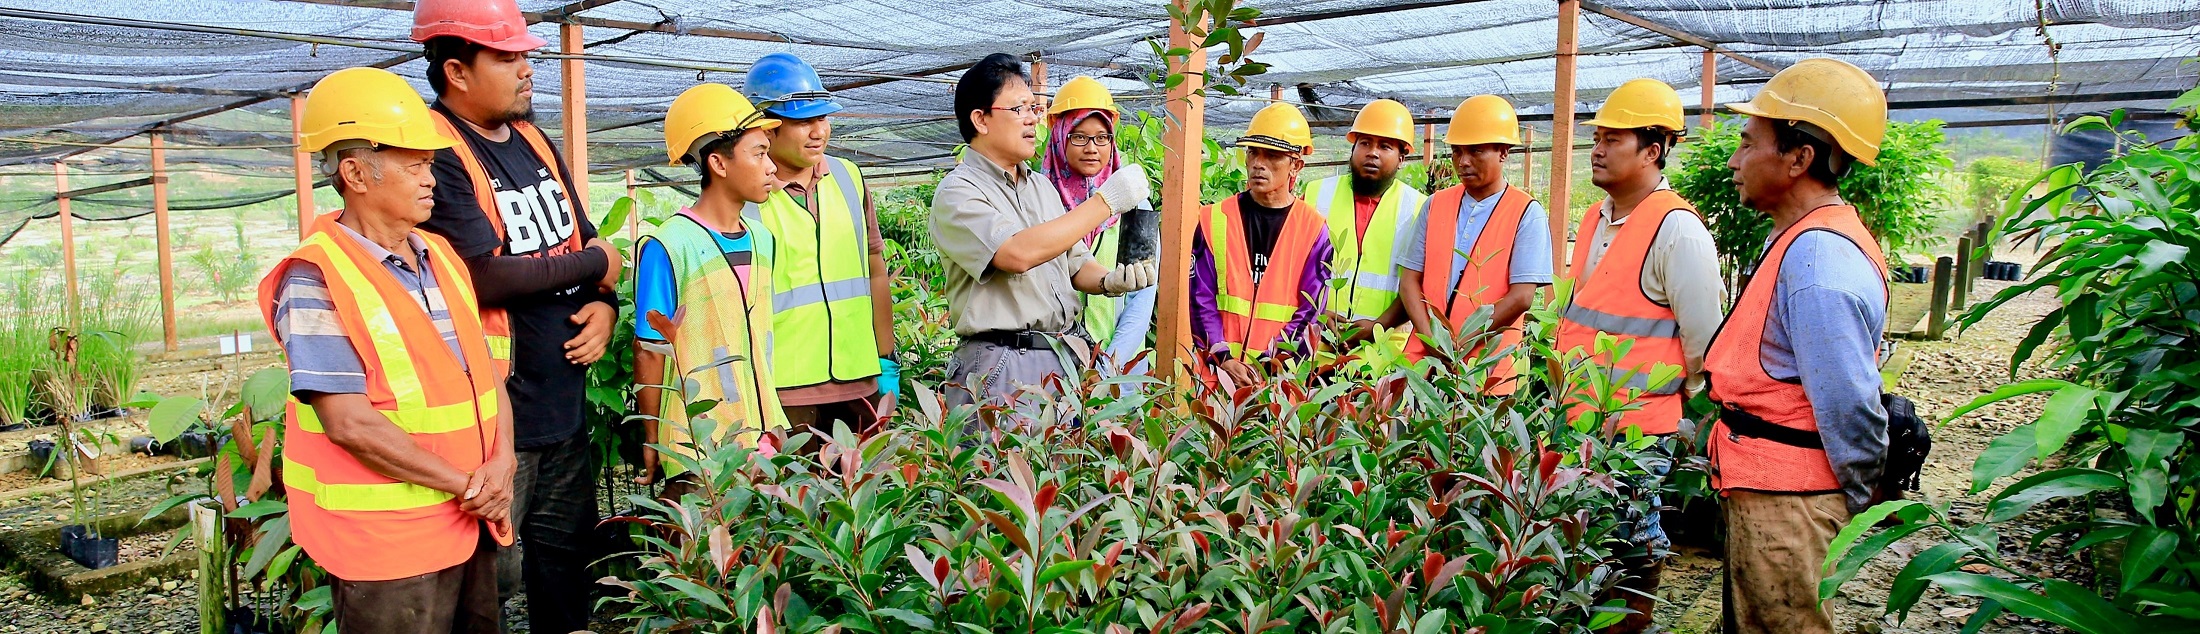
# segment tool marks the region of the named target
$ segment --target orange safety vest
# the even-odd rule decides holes
[[[1523,217],[1533,199],[1528,193],[1508,185],[1467,255],[1466,267],[1455,287],[1446,289],[1457,248],[1458,211],[1465,196],[1464,186],[1452,186],[1432,195],[1426,225],[1421,293],[1433,319],[1442,319],[1456,335],[1479,306],[1498,303],[1510,290],[1512,249]],[[1483,393],[1498,396],[1512,395],[1517,388],[1518,363],[1505,359],[1492,368]],[[1502,329],[1499,340],[1501,355],[1509,356],[1522,345],[1521,318],[1517,318]],[[1415,362],[1427,355],[1426,344],[1418,337],[1412,339],[1405,353]]]
[[[272,333],[276,295],[291,262],[309,263],[320,268],[343,330],[365,369],[368,401],[422,449],[469,473],[488,461],[500,438],[497,389],[501,375],[476,369],[492,368],[470,279],[451,246],[443,239],[415,229],[428,246],[428,260],[447,305],[465,363],[462,367],[432,320],[402,284],[336,223],[342,211],[320,216],[307,240],[262,278],[258,299]],[[336,578],[352,581],[381,581],[416,576],[464,563],[474,554],[481,520],[462,512],[453,494],[381,475],[329,440],[314,410],[292,396],[286,407],[282,455],[292,539]]]
[[[1767,251],[1705,355],[1705,370],[1711,375],[1710,399],[1724,407],[1740,410],[1772,424],[1816,435],[1818,426],[1811,403],[1801,383],[1773,379],[1761,364],[1764,333],[1784,253],[1798,236],[1810,231],[1832,231],[1857,244],[1885,280],[1887,269],[1882,251],[1852,206],[1832,205],[1818,208],[1780,234]],[[1712,486],[1720,490],[1737,489],[1780,492],[1822,492],[1842,489],[1823,449],[1789,445],[1767,438],[1737,435],[1722,422],[1714,424],[1709,447]]]
[[[1687,366],[1678,318],[1670,307],[1651,301],[1641,287],[1642,272],[1651,245],[1665,220],[1673,213],[1697,214],[1693,205],[1669,189],[1659,189],[1638,204],[1592,272],[1587,267],[1590,240],[1602,222],[1609,199],[1593,206],[1579,227],[1570,265],[1579,281],[1563,314],[1555,348],[1563,355],[1583,355],[1615,381],[1636,392],[1637,409],[1618,416],[1625,424],[1638,426],[1643,434],[1668,434],[1676,432],[1684,411],[1685,374],[1660,385],[1649,385],[1652,373],[1658,365]],[[1633,343],[1619,359],[1594,356],[1597,335],[1610,334],[1623,344]],[[1585,414],[1590,406],[1576,394],[1567,394],[1569,420]]]
[[[499,245],[494,253],[503,255],[507,238],[502,209],[496,198],[496,191],[484,166],[451,120],[438,110],[429,109],[440,134],[461,141],[450,149],[459,159],[469,176],[479,207],[497,233]],[[511,325],[505,309],[484,307],[479,310],[489,349],[499,376],[508,372],[512,354]],[[575,195],[562,165],[544,133],[530,123],[523,121],[510,122],[514,134],[525,140],[569,198]],[[563,241],[549,248],[526,255],[532,257],[543,257],[581,251],[584,245],[577,229]]]
[[[1218,267],[1216,300],[1226,342],[1235,358],[1251,359],[1271,351],[1286,334],[1287,326],[1299,308],[1320,298],[1306,297],[1300,291],[1304,266],[1316,241],[1327,231],[1326,221],[1303,199],[1297,201],[1289,212],[1269,258],[1271,263],[1257,285],[1252,279],[1251,254],[1238,205],[1239,196],[1233,195],[1209,207],[1209,212],[1202,220],[1201,228]]]

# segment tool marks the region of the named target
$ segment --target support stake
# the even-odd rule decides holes
[[[1928,325],[1928,338],[1938,340],[1946,329],[1953,273],[1955,264],[1952,257],[1942,256],[1936,260],[1933,276],[1933,286]]]
[[[568,172],[573,176],[571,185],[574,191],[567,193],[574,210],[586,209],[589,200],[589,167],[587,139],[588,134],[586,110],[584,60],[568,57],[561,61],[562,122]],[[560,24],[560,51],[567,56],[583,54],[583,28],[579,23]]]
[[[178,347],[170,215],[163,135],[157,131],[149,135],[150,145],[154,212],[156,229],[164,350],[171,352],[177,351]]]
[[[57,209],[57,217],[60,222],[61,246],[66,294],[68,305],[67,313],[71,329],[75,330],[79,325],[81,307],[72,214],[70,197],[63,194],[68,191],[65,161],[55,161],[54,166]]]
[[[1570,195],[1575,99],[1575,77],[1580,0],[1560,0],[1559,5],[1553,119],[1553,128],[1549,198],[1547,204],[1553,221],[1549,223],[1551,232],[1553,265],[1556,278],[1563,279],[1569,276],[1565,227],[1568,223],[1560,219],[1571,218]]]
[[[1165,150],[1163,161],[1160,272],[1157,304],[1155,375],[1173,379],[1181,386],[1188,386],[1193,376],[1185,371],[1196,360],[1190,348],[1189,317],[1190,244],[1200,203],[1202,164],[1204,99],[1194,94],[1203,84],[1202,70],[1206,67],[1206,54],[1185,29],[1186,25],[1172,18],[1168,32],[1169,48],[1191,48],[1188,58],[1170,65],[1171,74],[1183,73],[1185,79],[1167,91],[1167,118],[1163,135]],[[1195,0],[1172,0],[1180,10],[1189,10]]]
[[[1716,62],[1717,54],[1713,51],[1708,49],[1703,52],[1701,90],[1701,112],[1699,116],[1699,125],[1707,129],[1713,124],[1715,107],[1714,96],[1714,90],[1716,82]]]
[[[303,95],[294,94],[290,98],[292,143],[296,146],[292,149],[297,207],[298,233],[301,243],[310,231],[315,217],[315,207],[313,197],[313,177],[311,161],[303,146],[302,127]]]

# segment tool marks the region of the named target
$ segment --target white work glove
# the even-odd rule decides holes
[[[1148,176],[1142,166],[1136,163],[1126,163],[1119,168],[1097,189],[1097,193],[1110,208],[1113,214],[1120,215],[1132,209],[1147,205],[1151,192]]]
[[[1105,275],[1101,281],[1101,289],[1106,296],[1118,296],[1152,286],[1158,280],[1157,264],[1153,259],[1139,262],[1120,265]]]

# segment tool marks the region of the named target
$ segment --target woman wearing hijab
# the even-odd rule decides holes
[[[1059,191],[1066,208],[1074,208],[1083,202],[1122,165],[1114,137],[1118,114],[1111,93],[1094,78],[1079,75],[1061,86],[1049,110],[1049,140],[1042,167]],[[1084,320],[1087,331],[1101,347],[1108,368],[1144,374],[1150,364],[1142,359],[1135,367],[1123,368],[1146,347],[1154,316],[1155,288],[1150,287],[1119,297],[1084,295]],[[1103,268],[1118,266],[1123,242],[1123,216],[1111,217],[1083,240]]]

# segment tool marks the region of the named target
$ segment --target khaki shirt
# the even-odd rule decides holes
[[[1702,363],[1708,345],[1724,320],[1725,289],[1714,241],[1707,229],[1695,215],[1674,215],[1661,225],[1650,246],[1642,270],[1640,284],[1645,296],[1652,302],[1672,308],[1680,327],[1688,375],[1684,385],[1691,393],[1701,393],[1705,380]],[[1634,215],[1614,221],[1608,213],[1591,236],[1577,236],[1577,248],[1589,248],[1588,271],[1575,272],[1577,280],[1593,271],[1618,233]]]
[[[1020,231],[1061,217],[1067,213],[1055,185],[1020,162],[1013,174],[973,151],[939,182],[929,220],[931,234],[941,255],[949,261],[945,274],[950,317],[955,333],[965,337],[988,330],[1066,332],[1081,322],[1082,302],[1072,283],[1074,274],[1093,259],[1087,246],[1080,241],[1067,252],[1021,274],[1008,274],[994,269],[991,262],[999,248]]]

